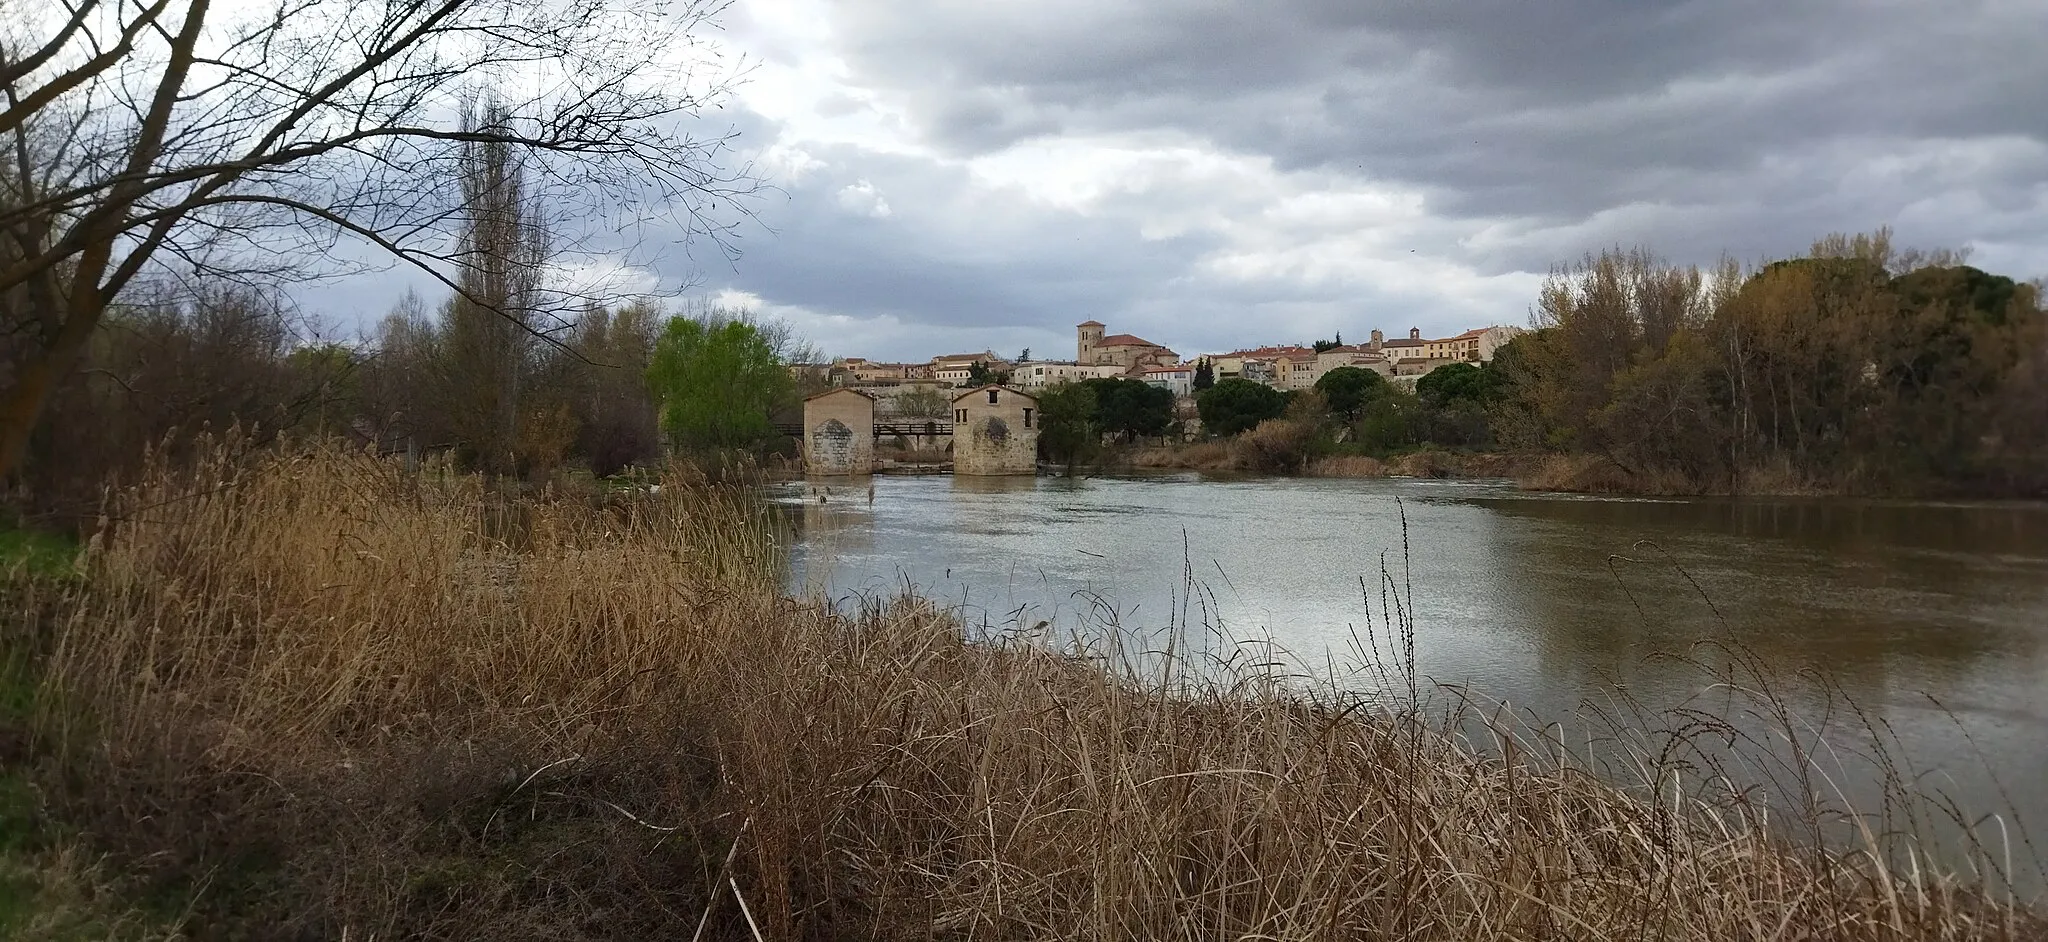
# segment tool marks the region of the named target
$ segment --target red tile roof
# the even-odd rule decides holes
[[[1089,320],[1080,323],[1076,327],[1100,327],[1105,326],[1101,321]]]
[[[1160,347],[1160,345],[1129,334],[1118,334],[1104,337],[1096,346],[1135,346]]]

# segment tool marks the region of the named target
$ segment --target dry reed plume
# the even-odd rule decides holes
[[[1696,792],[1629,792],[1527,754],[1488,760],[1419,702],[1306,694],[1259,667],[1224,665],[1197,675],[1063,657],[1016,639],[970,644],[945,614],[909,599],[850,616],[780,596],[770,518],[745,489],[671,483],[657,494],[501,497],[469,477],[408,473],[393,462],[320,449],[157,471],[110,501],[110,529],[89,548],[89,579],[64,603],[46,688],[45,729],[91,777],[73,779],[79,805],[100,808],[93,832],[137,871],[213,879],[193,917],[319,937],[1211,939],[2033,939],[2044,927],[2033,914],[1929,868],[1894,871],[1877,855],[1803,845],[1768,817]]]

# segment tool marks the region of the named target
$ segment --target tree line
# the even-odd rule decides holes
[[[795,407],[803,388],[786,365],[817,356],[784,325],[702,303],[671,310],[645,300],[611,307],[594,301],[566,313],[547,301],[549,234],[516,149],[501,140],[465,142],[459,164],[465,193],[454,288],[438,306],[409,294],[364,337],[348,342],[318,336],[278,291],[228,277],[143,280],[106,308],[77,361],[51,388],[17,470],[18,503],[87,514],[103,480],[137,467],[152,450],[181,447],[202,432],[239,426],[253,445],[287,434],[338,435],[386,452],[447,455],[461,466],[500,476],[542,476],[573,462],[601,475],[655,463],[667,452],[763,451],[776,445],[772,414]]]
[[[1712,270],[1669,264],[1645,250],[1602,252],[1551,274],[1533,315],[1538,329],[1505,346],[1494,361],[1505,389],[1489,420],[1503,445],[1530,452],[1583,457],[1595,483],[1615,488],[1727,493],[1803,489],[1876,494],[2039,494],[2048,491],[2048,317],[2043,316],[2041,286],[1967,266],[1962,253],[1900,250],[1883,229],[1873,234],[1822,238],[1805,256],[1745,269],[1727,260]]]
[[[1499,348],[1490,363],[1448,363],[1417,379],[1411,391],[1355,366],[1331,370],[1310,389],[1286,392],[1241,377],[1215,380],[1208,362],[1197,363],[1195,400],[1204,438],[1233,443],[1243,468],[1285,472],[1327,455],[1389,457],[1420,449],[1500,453],[1561,463],[1563,473],[1540,475],[1539,483],[1574,489],[1734,494],[1796,491],[1875,494],[2048,495],[2048,324],[2041,281],[2024,282],[1969,266],[1964,252],[1901,249],[1883,228],[1872,234],[1826,236],[1800,257],[1746,267],[1727,259],[1710,268],[1672,264],[1647,249],[1610,249],[1553,270],[1532,309],[1532,329]],[[1043,441],[1049,458],[1067,464],[1090,459],[1109,427],[1087,392],[1050,390]]]

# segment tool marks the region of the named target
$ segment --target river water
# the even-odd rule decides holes
[[[1542,724],[1557,721],[1577,729],[1630,703],[1655,710],[1719,705],[1766,740],[1770,723],[1730,698],[1717,673],[1746,658],[1763,673],[1736,677],[1748,688],[1767,683],[1817,737],[1835,745],[1837,725],[1880,730],[1923,789],[1948,795],[1969,814],[2000,814],[1993,826],[2016,844],[2029,823],[2048,847],[2048,505],[1827,499],[1642,499],[1525,493],[1504,482],[1210,478],[1190,474],[1092,479],[897,476],[796,482],[781,495],[795,526],[791,586],[849,603],[914,589],[991,628],[1113,624],[1156,643],[1170,624],[1209,626],[1193,634],[1218,651],[1238,640],[1270,642],[1316,672],[1344,677],[1384,648],[1386,600],[1412,598],[1413,664],[1425,680],[1470,689]],[[1853,803],[1877,800],[1871,765],[1845,762],[1828,783]]]

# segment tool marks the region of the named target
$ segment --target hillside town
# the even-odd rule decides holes
[[[1167,347],[1128,333],[1110,334],[1106,324],[1091,319],[1076,326],[1076,348],[1072,359],[1007,358],[991,350],[935,356],[928,361],[885,363],[851,356],[804,368],[829,387],[861,389],[877,401],[878,411],[889,412],[892,401],[902,395],[1000,382],[1027,391],[1095,378],[1128,378],[1169,390],[1181,399],[1194,395],[1199,368],[1207,364],[1211,381],[1242,378],[1285,391],[1310,389],[1328,372],[1345,366],[1367,369],[1406,389],[1433,370],[1454,363],[1488,364],[1498,349],[1523,330],[1503,324],[1472,329],[1446,338],[1424,338],[1419,328],[1410,328],[1405,337],[1387,338],[1380,329],[1371,330],[1369,342],[1324,344],[1314,346],[1274,345],[1186,357]]]

